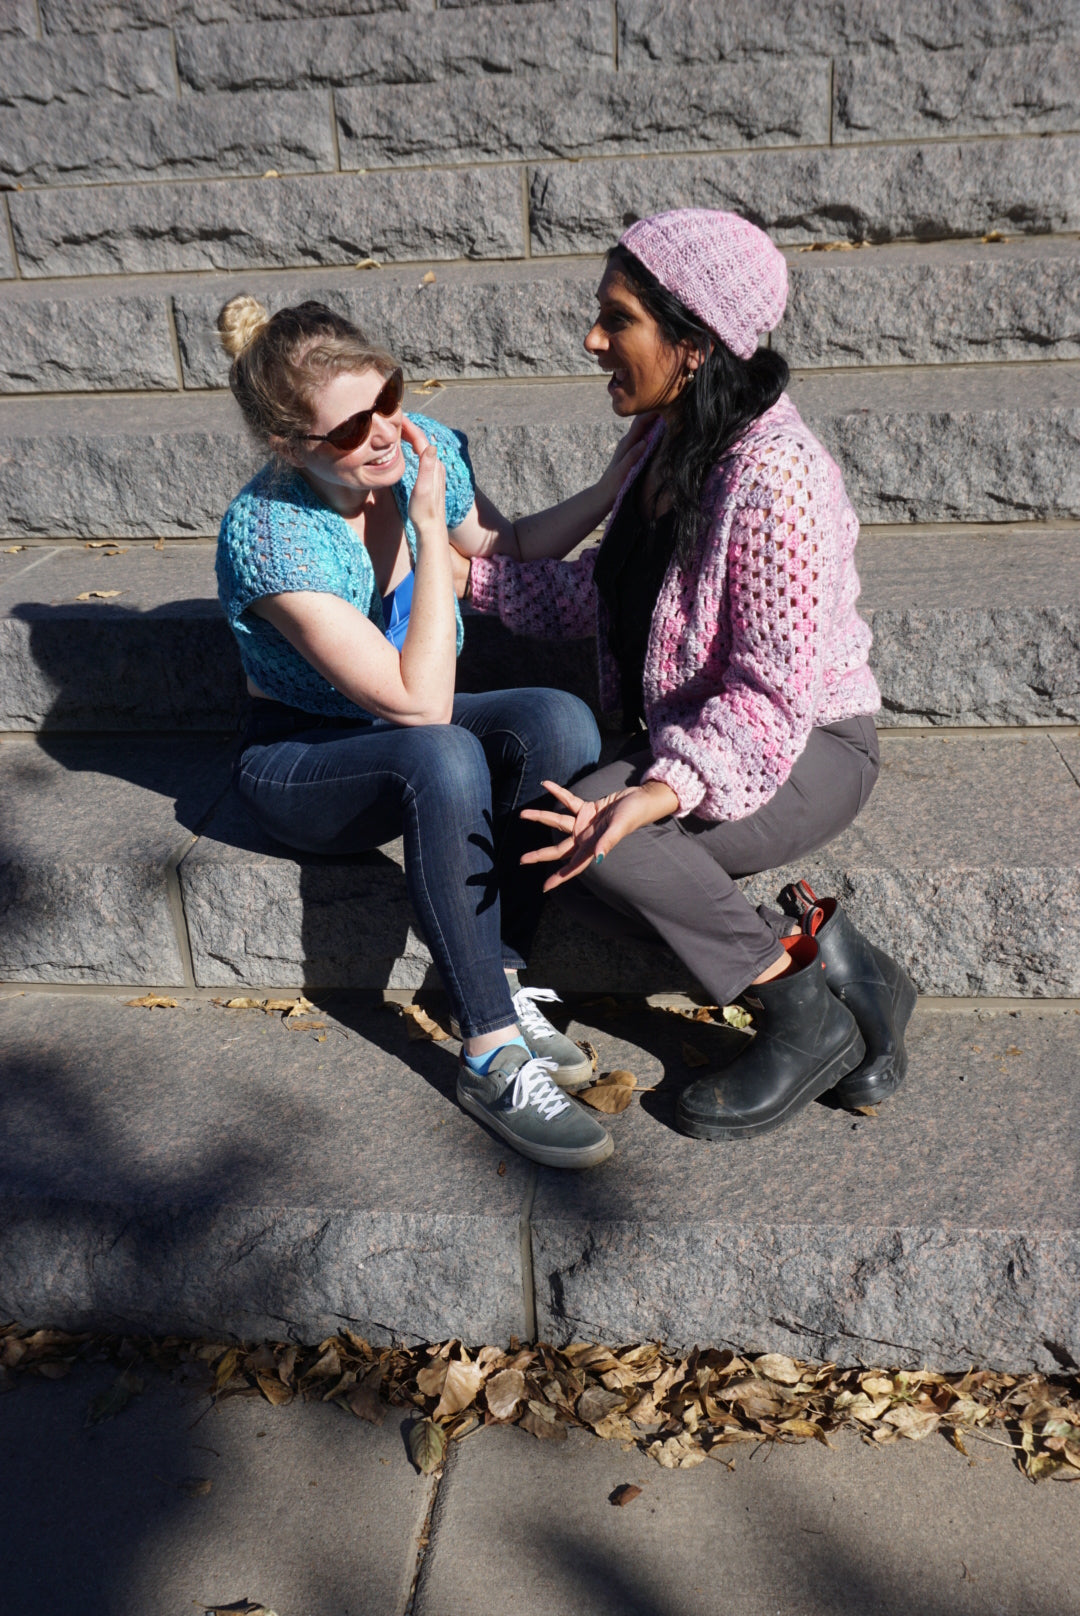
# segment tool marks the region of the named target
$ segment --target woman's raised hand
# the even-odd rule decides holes
[[[652,781],[611,794],[592,802],[584,800],[556,782],[543,781],[544,788],[564,806],[564,813],[538,809],[522,809],[521,817],[564,832],[564,840],[522,855],[521,864],[565,861],[545,882],[543,890],[547,892],[579,875],[592,863],[599,862],[622,840],[636,829],[665,817],[678,809],[678,799],[670,788],[660,781]]]
[[[435,449],[421,429],[402,414],[402,437],[416,453],[419,461],[418,473],[409,502],[409,515],[419,536],[432,532],[446,539],[445,498],[446,482],[445,469]]]
[[[636,416],[633,424],[620,440],[607,467],[595,487],[603,492],[607,510],[611,508],[629,472],[641,459],[645,451],[646,440],[658,417],[656,411]]]

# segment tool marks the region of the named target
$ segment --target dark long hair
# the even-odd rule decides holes
[[[678,398],[676,415],[662,441],[661,488],[671,496],[675,519],[675,547],[681,565],[690,566],[696,553],[702,529],[701,492],[709,472],[750,423],[775,403],[788,384],[789,368],[782,355],[770,349],[758,349],[748,361],[740,358],[691,312],[627,249],[617,244],[607,255],[608,265],[625,281],[657,324],[663,340],[673,348],[688,341],[699,354],[699,367]]]

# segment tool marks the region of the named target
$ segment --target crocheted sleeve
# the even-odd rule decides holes
[[[718,683],[709,677],[709,662],[692,682],[657,703],[659,722],[653,733],[655,762],[646,777],[665,780],[679,798],[680,814],[694,813],[707,820],[736,820],[751,814],[775,794],[804,748],[821,702],[827,631],[833,616],[839,569],[835,547],[827,542],[829,489],[823,469],[791,441],[761,446],[739,495],[720,576],[701,575],[697,587],[716,596],[707,609],[728,622],[731,637],[725,658],[724,634],[714,644],[711,657],[726,662]]]
[[[217,554],[217,568],[222,602],[232,628],[239,633],[251,632],[251,624],[242,616],[254,601],[270,595],[310,590],[318,592],[341,593],[340,580],[325,547],[319,543],[318,520],[309,512],[283,501],[264,497],[258,483],[245,489],[229,507],[221,526]]]
[[[555,640],[586,638],[596,634],[597,610],[593,571],[599,547],[594,546],[572,561],[545,560],[520,563],[504,556],[474,558],[470,575],[470,600],[478,611],[497,615],[514,633]]]

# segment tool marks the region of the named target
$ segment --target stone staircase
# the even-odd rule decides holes
[[[363,0],[7,0],[0,19],[0,768],[2,795],[0,978],[9,991],[122,989],[413,988],[431,980],[430,959],[412,924],[395,846],[361,860],[291,859],[256,833],[227,795],[230,743],[242,696],[238,663],[214,598],[213,539],[224,507],[258,462],[229,395],[212,323],[222,300],[244,288],[274,306],[315,295],[348,312],[402,358],[413,407],[467,430],[480,483],[511,514],[541,507],[593,477],[619,431],[582,344],[603,254],[629,217],[680,204],[736,208],[767,228],[788,254],[792,294],[774,343],[790,359],[796,403],[839,461],[863,525],[858,561],[883,702],[883,780],[856,827],[797,872],[841,895],[856,919],[900,957],[963,1043],[974,1011],[1065,1011],[1080,992],[1080,13],[1071,0],[811,1],[764,8],[744,0],[543,0],[515,5]],[[548,917],[534,975],[564,989],[654,991],[692,986],[674,960],[656,950],[611,947]],[[468,623],[462,685],[557,683],[591,694],[590,652],[520,642],[475,616]],[[1075,1021],[1062,1015],[1039,1022],[1062,1071],[1074,1069]],[[630,1316],[590,1298],[577,1327]],[[21,1307],[47,1312],[53,1292],[29,1288]],[[583,1211],[565,1240],[592,1240]],[[1031,1330],[1080,1339],[1045,1321]],[[875,1338],[864,1316],[850,1338]]]

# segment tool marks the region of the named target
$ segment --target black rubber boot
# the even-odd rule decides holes
[[[677,1124],[682,1132],[698,1138],[725,1140],[756,1136],[774,1129],[839,1082],[863,1061],[864,1043],[851,1012],[828,991],[816,941],[804,936],[785,943],[794,961],[788,973],[748,989],[742,1000],[752,1009],[756,1032],[750,1047],[722,1071],[691,1084],[678,1099]]]
[[[876,1104],[894,1094],[903,1080],[908,1065],[903,1033],[917,1001],[917,989],[898,963],[860,934],[835,899],[817,899],[806,882],[799,882],[781,895],[786,907],[800,911],[803,934],[816,939],[825,968],[825,978],[830,991],[852,1011],[866,1045],[866,1057],[860,1066],[833,1089],[836,1100],[850,1108]]]

